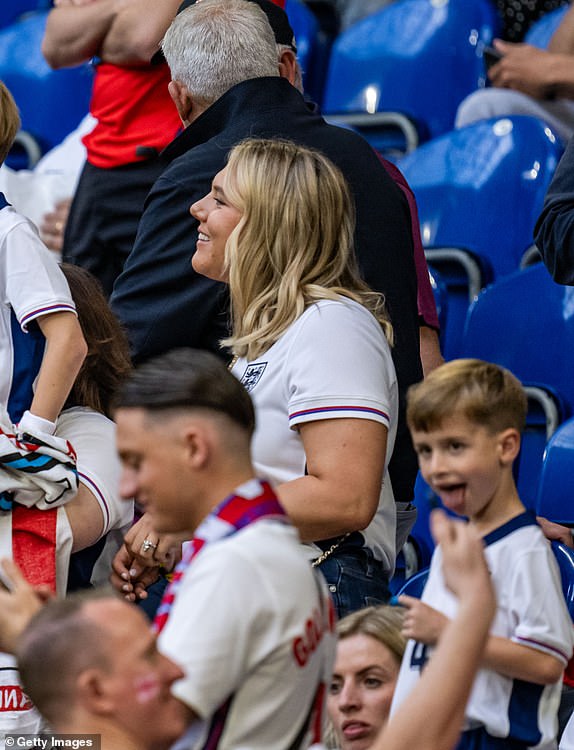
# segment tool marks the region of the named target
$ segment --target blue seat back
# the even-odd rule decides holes
[[[0,28],[7,26],[13,23],[22,15],[29,12],[49,8],[52,4],[51,0],[4,0],[0,5]]]
[[[453,125],[457,106],[468,93],[485,84],[482,48],[491,42],[500,24],[491,0],[398,0],[390,5],[356,23],[340,34],[333,44],[323,100],[323,112],[328,113],[341,113],[398,111],[405,114],[417,122],[428,138],[448,131]]]
[[[534,507],[543,454],[549,435],[555,427],[548,429],[549,421],[554,420],[558,423],[572,414],[574,406],[574,350],[572,346],[574,339],[574,289],[556,284],[543,264],[538,264],[500,279],[483,291],[469,309],[464,335],[461,356],[475,357],[497,363],[509,369],[531,390],[527,426],[523,436],[523,447],[518,465],[518,486],[522,499],[528,507]]]
[[[444,336],[444,353],[447,358],[459,356],[465,319],[470,301],[490,281],[518,269],[522,258],[532,243],[532,233],[548,187],[562,153],[562,146],[542,121],[525,115],[484,120],[448,133],[426,143],[399,161],[399,166],[416,195],[423,243],[428,250],[427,260],[439,273],[448,290],[449,313]],[[458,250],[445,253],[444,248]]]
[[[568,4],[545,14],[529,28],[524,40],[527,43],[540,48],[546,49],[552,36],[562,21],[569,9]]]
[[[536,502],[536,514],[563,525],[574,526],[574,487],[572,480],[574,473],[574,419],[569,419],[562,424],[554,434],[547,445],[539,480]]]
[[[497,276],[517,270],[524,253],[531,246],[533,229],[550,182],[562,153],[562,148],[544,123],[533,117],[514,116],[484,120],[451,132],[420,146],[417,150],[400,160],[400,167],[416,196],[424,247],[462,247],[484,257]]]
[[[396,596],[405,595],[420,599],[427,581],[429,572],[428,567],[407,579],[399,590]]]
[[[574,622],[574,550],[556,541],[551,542],[553,552],[558,564],[561,578],[562,589],[566,603],[571,618]]]
[[[499,280],[483,291],[469,310],[464,337],[463,356],[474,356],[501,364],[509,369],[524,383],[547,385],[563,398],[568,412],[572,413],[574,405],[574,346],[574,288],[555,284],[542,262]]]
[[[44,33],[48,11],[39,11],[23,17],[12,25],[0,30],[0,77],[11,91],[20,110],[23,130],[27,131],[38,141],[43,152],[58,144],[73,130],[88,111],[92,85],[92,67],[87,64],[72,68],[54,71],[48,65],[41,52],[41,44]]]

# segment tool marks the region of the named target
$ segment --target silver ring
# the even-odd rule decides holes
[[[153,542],[146,538],[143,542],[141,548],[143,552],[147,552],[151,549],[156,549],[158,545],[153,543]]]

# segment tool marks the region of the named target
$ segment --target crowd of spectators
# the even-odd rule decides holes
[[[304,93],[295,37],[282,0],[56,0],[47,20],[42,52],[54,69],[93,60],[95,75],[89,116],[35,172],[0,172],[0,287],[3,302],[0,342],[0,734],[52,732],[100,736],[103,748],[177,748],[385,750],[555,747],[562,731],[564,750],[569,750],[568,714],[558,723],[564,672],[573,656],[574,634],[548,536],[571,543],[571,533],[525,511],[513,477],[525,421],[526,395],[519,381],[503,367],[475,360],[442,361],[437,313],[422,245],[414,196],[402,174],[355,131],[328,124]],[[488,71],[491,84],[460,103],[456,127],[493,115],[524,113],[544,119],[567,144],[573,130],[574,8],[568,10],[546,51],[522,42],[528,25],[563,2],[498,2],[504,33],[493,43],[501,58]],[[573,151],[570,143],[554,179],[535,233],[540,252],[556,280],[572,284]],[[418,471],[447,508],[430,516],[436,547],[422,598],[391,595],[395,564],[415,521],[414,488]],[[326,31],[340,30],[396,0],[308,2]],[[5,161],[20,125],[16,103],[0,81],[0,164]]]

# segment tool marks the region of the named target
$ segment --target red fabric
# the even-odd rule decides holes
[[[99,121],[92,131],[82,139],[87,151],[87,160],[96,167],[105,169],[126,165],[149,157],[135,153],[138,147],[151,148],[159,152],[172,141],[182,127],[179,116],[167,88],[171,78],[167,64],[143,66],[118,66],[107,63],[99,63],[95,71],[90,112]],[[286,0],[271,0],[283,9]]]
[[[414,194],[404,176],[395,164],[385,159],[378,153],[380,160],[388,173],[403,192],[408,202],[410,211],[415,263],[418,287],[417,301],[419,316],[423,320],[424,324],[438,331],[440,327],[434,294],[430,283],[427,264],[421,239],[417,205]]]
[[[148,157],[136,154],[137,147],[151,148],[161,151],[176,135],[182,126],[175,106],[168,92],[168,85],[171,79],[169,69],[166,63],[154,66],[122,67],[102,62],[96,66],[90,112],[99,121],[93,131],[84,137],[83,142],[87,149],[87,160],[97,168],[111,168],[139,161]]]
[[[563,680],[564,684],[570,687],[574,687],[574,655],[570,660],[567,665],[564,673]]]
[[[49,585],[53,592],[56,592],[56,543],[57,509],[43,510],[14,505],[12,512],[12,543],[13,559],[23,572],[27,580],[33,585],[45,584]]]

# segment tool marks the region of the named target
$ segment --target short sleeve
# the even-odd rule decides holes
[[[572,654],[574,630],[563,597],[558,569],[551,550],[532,550],[520,555],[515,568],[512,587],[513,613],[518,624],[511,637],[513,641],[545,652],[556,657],[566,665]]]
[[[6,299],[14,311],[21,327],[25,331],[30,321],[48,314],[59,312],[75,312],[75,307],[64,275],[59,267],[55,258],[41,241],[33,225],[23,217],[7,232],[4,243],[6,271]]]
[[[356,418],[373,420],[382,423],[388,428],[396,418],[396,377],[389,346],[381,327],[370,312],[355,302],[325,301],[308,309],[295,334],[288,358],[287,369],[289,424],[293,428],[302,423],[330,418]]]

